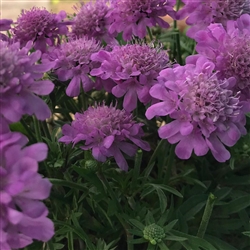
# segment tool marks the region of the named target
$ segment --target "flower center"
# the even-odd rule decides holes
[[[227,85],[227,80],[218,82],[216,75],[208,76],[202,73],[191,78],[189,80],[188,78],[186,83],[189,85],[186,91],[183,96],[183,106],[190,115],[192,115],[194,121],[198,122],[203,120],[208,119],[215,122],[219,119],[224,119],[225,121],[226,117],[231,117],[237,115],[239,110],[238,101],[239,103],[239,97],[233,96],[232,91],[225,88],[223,86]]]
[[[115,48],[112,53],[120,63],[123,68],[127,68],[130,66],[129,65],[136,70],[140,71],[141,73],[142,74],[146,73],[152,70],[158,72],[164,68],[167,67],[169,60],[168,56],[164,51],[160,51],[160,49],[154,48],[144,44],[140,45],[141,44],[133,44],[131,45],[127,45],[120,47],[115,47]]]
[[[73,40],[69,42],[62,44],[61,49],[62,53],[64,53],[64,54],[67,59],[70,64],[71,62],[72,67],[74,67],[78,65],[84,65],[82,64],[88,65],[90,62],[90,56],[94,53],[100,50],[101,46],[100,43],[93,39],[81,38],[77,40]]]
[[[250,37],[238,37],[230,41],[229,42],[227,60],[226,68],[225,73],[227,77],[235,76],[236,77],[242,82],[249,85],[250,77],[250,56],[249,58],[250,52]]]
[[[18,59],[14,52],[7,48],[6,46],[8,46],[6,42],[1,42],[0,45],[0,62],[1,66],[0,71],[0,88],[15,86],[19,84],[19,80],[18,78],[22,75],[21,72],[22,71],[21,66],[17,68],[18,63]]]

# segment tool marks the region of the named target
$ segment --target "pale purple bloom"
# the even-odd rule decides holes
[[[102,39],[108,43],[115,39],[108,33],[108,25],[106,15],[110,9],[107,4],[105,0],[97,0],[95,1],[91,1],[87,3],[82,2],[80,7],[75,6],[76,14],[72,28],[72,32],[68,35],[74,38],[79,38],[83,36],[86,36],[90,38],[94,38],[98,40],[102,40]]]
[[[12,27],[10,26],[13,22],[13,20],[9,19],[0,19],[0,31],[6,31],[10,29]]]
[[[9,19],[0,19],[0,31],[7,31],[12,28],[11,27],[10,25],[13,23],[13,20]],[[9,37],[2,33],[0,33],[0,40],[7,41],[9,41]]]
[[[70,80],[69,84],[66,90],[66,95],[73,97],[80,95],[81,86],[86,93],[91,90],[95,87],[99,88],[98,79],[95,83],[90,77],[89,72],[94,68],[100,66],[100,63],[91,61],[91,54],[98,52],[101,48],[100,42],[92,38],[83,37],[76,40],[71,40],[67,42],[62,43],[60,47],[52,50],[43,56],[43,62],[46,64],[47,61],[55,62],[54,69],[55,72],[58,76],[59,80],[64,81]]]
[[[4,140],[0,142],[0,153],[1,157],[0,162],[0,233],[0,249],[7,250],[22,248],[32,243],[33,239],[43,241],[48,241],[54,234],[54,227],[52,221],[47,218],[48,210],[41,200],[48,198],[52,184],[37,173],[38,169],[38,162],[43,161],[47,156],[48,147],[43,143],[38,143],[24,148],[25,142],[17,139],[16,143],[3,147]],[[17,133],[14,135],[9,137],[14,138]]]
[[[193,38],[195,36],[196,32],[205,28],[209,25],[213,23],[222,23],[225,27],[227,20],[235,20],[245,13],[250,14],[250,0],[181,0],[185,4],[182,9],[178,11],[177,15],[177,19],[183,19],[188,16],[186,23],[192,26],[187,32],[187,35]]]
[[[136,153],[138,146],[144,150],[149,151],[150,149],[149,144],[141,139],[144,134],[142,128],[143,124],[133,121],[132,114],[128,114],[125,110],[120,110],[113,106],[97,105],[94,107],[90,107],[84,113],[75,113],[75,119],[71,125],[65,124],[62,129],[63,136],[59,141],[68,144],[72,142],[74,145],[79,142],[85,143],[80,148],[87,150],[91,149],[93,157],[98,161],[105,162],[108,157],[114,157],[117,164],[122,170],[128,170],[128,165],[123,155],[123,153],[133,157]]]
[[[101,62],[101,67],[94,69],[90,72],[91,75],[100,77],[105,80],[110,78],[116,83],[106,89],[108,91],[112,91],[112,94],[118,97],[124,96],[123,106],[125,110],[129,112],[135,109],[137,105],[137,97],[143,104],[147,104],[152,99],[149,93],[149,89],[156,81],[158,74],[161,70],[169,65],[169,58],[166,52],[159,47],[154,47],[154,45],[140,44],[129,44],[122,46],[114,46],[112,51],[101,50],[101,51],[92,55],[92,60]]]
[[[235,92],[241,91],[241,100],[246,100],[245,105],[248,106],[248,111],[250,111],[250,41],[250,15],[245,14],[235,21],[227,21],[227,27],[225,28],[220,24],[213,24],[209,25],[207,29],[201,31],[196,34],[195,38],[197,42],[196,50],[201,54],[205,56],[215,63],[215,70],[220,71],[220,76],[228,78],[229,77],[236,77],[237,82],[234,88]]]
[[[110,33],[116,33],[123,32],[123,40],[131,40],[132,36],[136,36],[140,38],[145,38],[147,31],[147,27],[152,27],[158,25],[163,28],[168,28],[170,25],[161,18],[167,15],[169,15],[174,18],[175,16],[175,12],[173,9],[176,3],[176,0],[111,0],[111,6],[112,10],[107,14],[109,21],[110,25],[109,30]]]
[[[22,10],[21,15],[18,17],[16,26],[12,30],[14,37],[15,41],[19,41],[23,47],[28,41],[32,41],[34,44],[34,48],[41,51],[41,52],[45,52],[47,46],[53,46],[58,43],[60,43],[60,35],[64,35],[67,34],[68,30],[67,26],[65,26],[71,22],[63,22],[63,19],[67,16],[65,11],[62,11],[58,14],[51,13],[44,8],[33,7],[32,9],[28,10]]]
[[[155,98],[162,101],[150,106],[146,112],[146,118],[151,119],[155,116],[164,116],[168,115],[174,120],[162,127],[158,130],[160,138],[166,139],[172,144],[178,143],[175,150],[177,156],[182,159],[189,159],[193,151],[198,156],[204,155],[210,150],[217,161],[224,162],[230,158],[230,154],[224,145],[231,147],[237,142],[241,135],[246,133],[244,126],[245,122],[239,99],[239,94],[234,94],[232,89],[236,81],[233,77],[226,79],[220,79],[214,71],[215,65],[203,56],[196,56],[196,61],[192,61],[196,64],[190,64],[162,70],[158,79],[162,83],[154,85],[149,92]]]
[[[0,77],[0,116],[2,116],[9,122],[18,122],[23,114],[27,114],[31,115],[34,113],[39,120],[44,120],[50,116],[50,110],[44,101],[36,95],[48,95],[53,90],[54,86],[52,82],[48,80],[41,80],[44,73],[52,68],[53,64],[36,64],[41,57],[41,52],[37,51],[33,53],[29,52],[32,47],[32,43],[27,44],[27,46],[20,49],[20,43],[15,43],[10,45],[6,42],[0,40],[0,60],[1,64]]]

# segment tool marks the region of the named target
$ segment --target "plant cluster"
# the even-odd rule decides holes
[[[74,6],[75,15],[67,15],[65,11],[55,14],[43,8],[35,8],[22,11],[16,22],[9,19],[0,19],[0,172],[0,249],[53,250],[158,250],[250,250],[250,169],[250,0],[196,0],[96,0]],[[185,19],[189,27],[182,33],[178,28],[179,21]],[[167,23],[166,15],[172,23]]]

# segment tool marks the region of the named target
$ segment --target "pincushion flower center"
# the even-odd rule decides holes
[[[228,55],[227,54],[228,61],[226,69],[226,75],[228,76],[232,76],[237,75],[240,79],[244,81],[249,82],[250,78],[250,56],[249,58],[250,52],[250,38],[249,36],[247,37],[238,37],[234,39],[234,40],[230,45]]]

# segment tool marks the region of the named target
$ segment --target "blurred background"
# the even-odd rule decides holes
[[[60,11],[60,10],[64,10],[68,13],[72,13],[74,12],[72,8],[75,4],[79,2],[79,0],[0,0],[1,5],[0,6],[1,19],[3,18],[16,20],[20,13],[22,9],[29,9],[33,7],[34,6],[40,7],[44,7],[48,10],[51,11],[51,10],[56,13]],[[87,2],[90,0],[86,0],[82,2]]]

